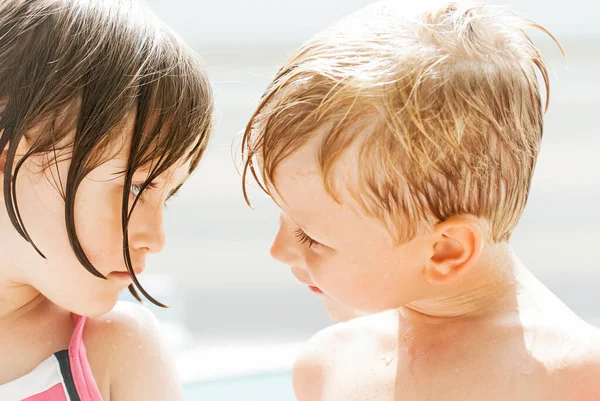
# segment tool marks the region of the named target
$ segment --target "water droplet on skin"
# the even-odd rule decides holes
[[[106,323],[110,323],[113,321],[109,319],[108,320],[107,318]]]
[[[525,363],[522,368],[522,369],[521,373],[526,376],[527,376],[531,375],[533,370],[533,365],[532,367],[531,363]]]
[[[386,365],[390,365],[391,363],[395,358],[395,356],[393,355],[388,355],[390,356],[385,356],[381,357],[381,360],[385,362]]]

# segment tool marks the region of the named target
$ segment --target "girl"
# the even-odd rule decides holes
[[[164,244],[162,208],[195,168],[207,144],[212,118],[212,92],[193,52],[134,0],[3,0],[0,4],[0,139],[3,205],[0,211],[0,400],[104,401],[135,400],[181,400],[181,390],[172,365],[158,339],[156,326],[149,313],[140,308],[112,310],[120,294],[128,285],[135,296],[139,292],[160,306],[140,285],[135,276],[143,271],[147,254],[159,252]]]

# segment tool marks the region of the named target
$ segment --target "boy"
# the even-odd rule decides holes
[[[345,19],[313,38],[294,54],[276,76],[247,127],[242,145],[246,163],[244,181],[249,171],[281,209],[280,229],[270,250],[274,258],[290,266],[293,274],[321,298],[332,319],[345,322],[318,333],[300,354],[293,369],[294,388],[299,401],[396,400],[500,401],[600,400],[600,338],[597,330],[581,320],[527,271],[510,249],[509,238],[524,208],[542,136],[542,101],[536,73],[542,76],[548,94],[548,73],[542,57],[522,29],[532,27],[548,31],[501,8],[471,3],[447,3],[409,12],[394,2],[377,3]]]

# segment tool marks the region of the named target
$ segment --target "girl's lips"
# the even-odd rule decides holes
[[[114,277],[121,280],[127,281],[131,281],[131,277],[129,273],[127,272],[113,272],[109,274],[109,277]]]
[[[317,287],[313,286],[309,286],[309,289],[314,293],[317,295],[321,295],[324,293]]]
[[[109,276],[111,276],[116,277],[123,280],[131,280],[131,277],[128,271],[114,271],[109,274]],[[141,266],[135,266],[134,269],[134,273],[137,275],[141,274],[144,270],[144,266],[140,265]]]

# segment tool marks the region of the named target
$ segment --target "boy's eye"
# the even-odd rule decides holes
[[[314,246],[321,245],[320,243],[314,240],[305,233],[302,229],[298,228],[295,232],[295,236],[298,241],[302,244],[304,244],[308,243],[309,248],[313,247]]]

